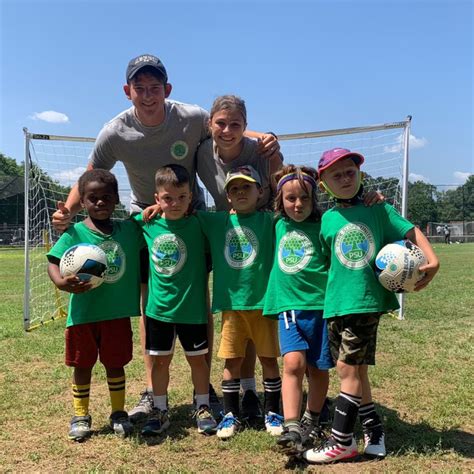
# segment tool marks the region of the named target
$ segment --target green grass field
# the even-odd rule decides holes
[[[474,244],[448,246],[437,245],[435,249],[441,259],[441,270],[428,289],[407,298],[406,322],[384,317],[379,332],[377,366],[371,370],[374,398],[384,419],[388,456],[384,461],[343,464],[323,468],[288,464],[287,459],[274,449],[274,439],[264,432],[248,429],[228,442],[197,434],[190,416],[192,389],[188,367],[179,349],[173,361],[170,388],[170,399],[172,426],[166,437],[148,443],[137,434],[129,439],[119,439],[108,431],[109,402],[104,370],[99,364],[95,367],[91,395],[91,411],[95,433],[89,441],[76,445],[67,439],[68,424],[72,414],[70,387],[70,371],[63,363],[63,319],[29,333],[24,333],[22,321],[23,255],[20,251],[0,250],[0,464],[2,472],[61,471],[257,472],[280,472],[286,470],[373,472],[437,471],[466,472],[474,470],[474,399],[473,372]],[[127,407],[133,406],[143,386],[143,371],[136,330],[135,358],[127,369]],[[215,358],[212,377],[215,388],[220,387],[222,362]],[[331,397],[337,393],[337,381],[333,372],[330,393]]]

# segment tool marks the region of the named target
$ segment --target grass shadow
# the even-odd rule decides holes
[[[147,421],[147,418],[135,424],[134,435],[138,444],[145,444],[151,446],[157,445],[162,443],[167,439],[177,441],[189,436],[189,429],[197,427],[193,416],[194,408],[192,404],[185,404],[172,407],[169,409],[170,427],[162,434],[155,436],[149,436],[145,437],[141,435],[141,431]]]
[[[410,423],[400,418],[398,412],[379,404],[375,404],[378,413],[382,417],[386,434],[386,439],[388,455],[393,456],[402,456],[413,453],[418,454],[432,454],[439,451],[452,450],[463,457],[474,458],[474,434],[454,428],[443,430],[435,429],[426,422],[414,423]]]

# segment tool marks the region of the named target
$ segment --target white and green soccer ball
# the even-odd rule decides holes
[[[410,292],[414,291],[416,283],[423,278],[424,273],[419,271],[419,267],[426,263],[426,259],[421,249],[409,240],[400,240],[385,246],[378,252],[375,262],[377,276],[380,283],[387,289],[393,292],[398,293]]]
[[[99,247],[92,244],[82,243],[74,246],[65,251],[60,261],[60,273],[63,277],[72,275],[76,275],[81,281],[86,281],[92,285],[91,289],[96,288],[102,284],[104,280],[104,276],[107,270],[107,257],[104,251]]]

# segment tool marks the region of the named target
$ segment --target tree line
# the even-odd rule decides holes
[[[440,190],[435,186],[422,181],[410,182],[408,186],[408,219],[422,229],[426,229],[427,222],[474,221],[474,175],[470,175],[465,183],[453,189]],[[5,223],[9,225],[22,225],[24,221],[24,164],[20,165],[12,158],[0,153],[0,224]],[[56,200],[65,199],[71,188],[62,185],[51,177],[37,166],[32,164],[30,181],[41,182],[42,199],[46,200],[52,209],[56,207]],[[367,174],[364,179],[364,187],[368,190],[379,190],[389,203],[396,204],[400,197],[400,184],[397,178],[373,177]],[[319,196],[321,202],[328,201],[328,196],[321,192]],[[123,216],[126,210],[120,204],[117,215]],[[325,204],[323,209],[329,205]]]

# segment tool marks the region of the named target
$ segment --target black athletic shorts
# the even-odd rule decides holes
[[[170,355],[174,353],[175,341],[178,336],[184,351],[187,356],[196,356],[208,353],[208,348],[207,323],[201,324],[178,324],[160,321],[145,315],[146,344],[145,346],[147,355],[157,356]]]

